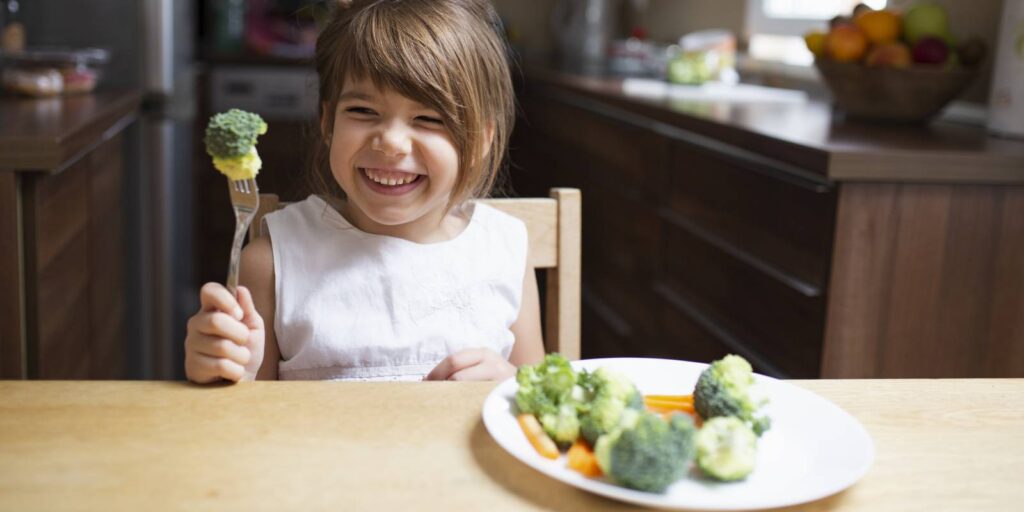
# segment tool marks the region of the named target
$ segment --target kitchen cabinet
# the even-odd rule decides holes
[[[937,122],[928,127],[845,123],[820,102],[739,104],[632,97],[622,93],[621,80],[565,74],[537,68],[526,71],[519,95],[521,110],[511,149],[511,181],[516,194],[533,195],[553,186],[579,187],[583,192],[583,357],[650,356],[710,361],[727,353],[740,353],[766,374],[797,378],[1024,376],[1024,142],[992,139],[979,128]]]
[[[128,91],[110,91],[62,98],[32,99],[0,96],[0,186],[0,378],[103,379],[125,378],[127,345],[126,250],[124,239],[125,206],[122,197],[125,168],[122,148],[125,128],[136,119],[141,95]]]

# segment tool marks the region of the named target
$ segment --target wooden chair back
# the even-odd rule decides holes
[[[581,255],[581,194],[579,189],[565,188],[553,188],[548,198],[484,199],[480,201],[521,219],[527,227],[529,239],[528,260],[536,269],[546,269],[546,282],[544,314],[544,329],[545,347],[548,352],[558,352],[572,360],[580,359]],[[287,205],[274,194],[260,194],[260,208],[250,227],[249,240],[262,235],[262,216]]]

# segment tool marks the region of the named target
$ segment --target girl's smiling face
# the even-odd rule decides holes
[[[419,241],[432,240],[444,217],[459,169],[458,152],[444,123],[437,111],[391,90],[379,89],[369,79],[355,81],[347,80],[342,89],[334,116],[333,132],[330,137],[330,166],[332,174],[347,196],[344,214],[357,228],[370,233],[391,235]]]

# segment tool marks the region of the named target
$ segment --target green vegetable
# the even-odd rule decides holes
[[[745,422],[735,417],[715,417],[705,422],[695,436],[697,466],[708,476],[719,480],[730,481],[743,479],[753,471],[756,462],[757,444],[757,435]]]
[[[759,436],[770,427],[770,419],[758,413],[765,400],[755,400],[750,393],[754,380],[751,365],[742,357],[735,355],[728,355],[714,362],[701,373],[694,391],[694,405],[697,412],[705,420],[718,417],[731,416],[748,423],[755,433]]]
[[[253,179],[261,168],[262,162],[255,148],[256,138],[267,131],[267,125],[259,115],[232,108],[227,112],[214,115],[207,126],[204,140],[207,152],[213,157],[213,166],[231,180]]]
[[[576,405],[572,403],[562,403],[558,408],[556,413],[545,413],[540,415],[539,419],[546,433],[560,446],[566,446],[573,443],[579,437],[580,429],[580,421],[578,417]]]
[[[695,429],[692,420],[688,415],[676,414],[668,421],[653,413],[629,409],[624,412],[621,424],[613,431],[599,438],[595,447],[595,455],[602,470],[612,481],[630,488],[652,492],[662,492],[685,474],[693,457]]]
[[[567,360],[559,354],[548,354],[539,365],[522,365],[517,371],[516,379],[519,386],[515,397],[516,405],[521,413],[544,414],[552,414],[557,413],[559,404],[572,400],[573,391],[577,381],[577,375]]]
[[[568,360],[558,354],[548,354],[539,365],[523,365],[517,371],[516,379],[519,386],[515,398],[516,405],[520,413],[528,413],[536,415],[544,428],[545,432],[561,445],[569,445],[579,437],[580,425],[578,411],[586,399],[586,392],[578,383],[578,375],[571,366]]]
[[[204,141],[207,153],[211,156],[217,158],[237,158],[248,154],[255,145],[257,137],[267,132],[267,125],[259,115],[237,109],[231,109],[226,112],[212,116],[206,129]]]
[[[618,427],[624,412],[628,409],[643,409],[643,397],[632,382],[626,376],[602,366],[588,376],[587,382],[589,394],[592,398],[588,405],[582,408],[580,422],[582,436],[592,445],[597,442],[598,438]]]

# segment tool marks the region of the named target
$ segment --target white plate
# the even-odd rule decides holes
[[[749,477],[741,482],[721,483],[686,477],[669,487],[664,494],[636,491],[612,484],[603,479],[591,479],[567,468],[564,455],[557,460],[544,459],[530,445],[515,419],[514,398],[517,387],[514,378],[504,381],[489,394],[483,406],[483,420],[489,433],[502,447],[519,460],[549,476],[576,487],[618,500],[660,508],[719,510],[742,510],[788,506],[808,502],[834,494],[853,484],[868,471],[874,456],[873,442],[861,424],[838,406],[811,392],[779,380],[755,374],[758,388],[771,400],[765,409],[772,421],[772,427],[759,440],[757,466]],[[612,358],[573,362],[573,367],[593,370],[603,365],[627,374],[644,394],[689,394],[705,364],[664,359]]]

